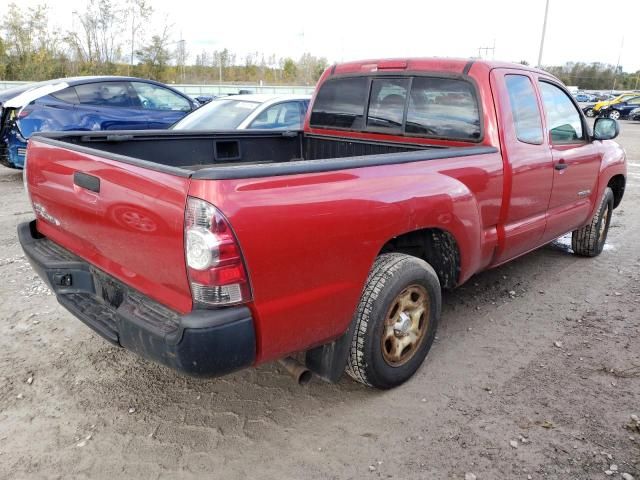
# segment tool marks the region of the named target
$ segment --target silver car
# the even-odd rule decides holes
[[[217,130],[250,129],[295,130],[301,129],[310,100],[310,95],[250,94],[224,97],[215,99],[186,116],[174,125],[171,129],[182,130]]]

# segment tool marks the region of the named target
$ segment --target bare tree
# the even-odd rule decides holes
[[[120,60],[122,48],[122,34],[124,30],[124,20],[126,11],[111,0],[89,0],[84,12],[74,12],[81,24],[80,32],[74,31],[68,32],[67,41],[76,52],[81,61],[95,67],[100,67],[106,64],[112,64]]]
[[[150,19],[153,13],[153,8],[147,0],[126,0],[126,8],[131,21],[130,60],[128,72],[134,63],[134,55],[136,42],[139,41],[140,37],[144,32],[144,26]]]

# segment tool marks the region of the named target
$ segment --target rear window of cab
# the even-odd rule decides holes
[[[370,77],[359,76],[330,79],[321,86],[313,106],[310,119],[310,127],[375,132],[399,135],[449,139],[478,142],[481,138],[480,111],[475,87],[468,80],[427,76],[416,76],[390,77],[386,76]]]

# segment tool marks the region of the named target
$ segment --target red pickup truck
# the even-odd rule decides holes
[[[320,79],[302,131],[160,131],[68,132],[37,135],[29,141],[25,183],[37,219],[19,226],[19,238],[30,263],[69,311],[110,341],[150,359],[193,375],[219,375],[252,365],[295,356],[299,363],[324,379],[335,382],[345,370],[356,380],[377,388],[391,388],[407,380],[421,365],[434,339],[441,308],[441,289],[459,286],[474,274],[529,252],[570,231],[575,254],[595,257],[602,251],[613,209],[619,205],[625,189],[626,163],[624,150],[611,140],[619,133],[617,121],[598,117],[592,129],[562,83],[546,72],[515,64],[447,59],[354,61],[329,67]]]

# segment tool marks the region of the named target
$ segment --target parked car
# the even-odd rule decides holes
[[[243,94],[236,96],[231,96],[215,99],[185,117],[175,124],[171,129],[180,130],[216,130],[239,129],[287,129],[296,130],[301,128],[310,101],[311,95]]]
[[[131,77],[102,76],[98,77],[80,77],[57,79],[28,85],[0,92],[0,164],[14,168],[22,168],[28,139],[36,132],[45,131],[138,129],[150,129],[167,128],[185,115],[198,107],[198,103],[175,89],[154,81]]]
[[[622,118],[626,118],[631,112],[633,110],[640,107],[640,96],[636,96],[625,99],[624,101],[606,106],[600,109],[599,115],[602,116],[612,118],[617,120]]]
[[[310,370],[326,380],[337,381],[344,371],[364,385],[389,389],[409,379],[421,365],[434,339],[441,312],[441,289],[463,285],[474,273],[503,264],[572,231],[572,248],[576,255],[592,257],[602,253],[613,212],[624,195],[626,172],[625,151],[612,140],[619,132],[617,120],[597,117],[592,130],[566,88],[551,74],[518,64],[447,59],[409,59],[354,62],[331,66],[321,77],[303,131],[178,131],[38,134],[29,142],[25,181],[36,219],[19,225],[18,235],[27,258],[63,306],[109,341],[190,375],[217,375],[279,359],[301,380],[308,379]],[[304,366],[290,357],[304,358]]]
[[[596,97],[592,100],[593,102],[608,101],[614,99],[617,95],[612,94],[608,93],[598,93],[593,96]]]
[[[576,101],[581,103],[592,102],[596,101],[595,99],[595,95],[584,93],[579,93],[573,97],[577,100]]]
[[[600,109],[604,107],[618,103],[638,95],[633,93],[631,94],[623,94],[619,95],[611,100],[604,101],[598,102],[593,105],[588,105],[581,108],[587,117],[594,117],[600,115]]]
[[[629,119],[632,120],[640,120],[640,108],[634,108],[629,114]]]
[[[193,98],[201,105],[203,105],[218,97],[219,96],[211,95],[200,95]]]

